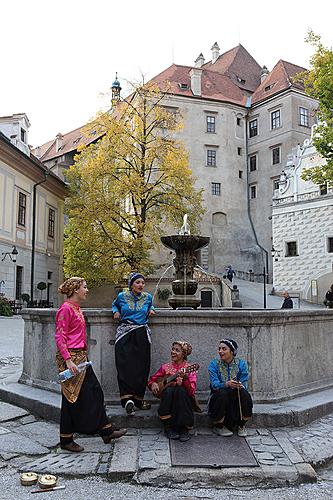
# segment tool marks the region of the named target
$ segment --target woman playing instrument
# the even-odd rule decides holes
[[[66,294],[67,299],[58,310],[56,316],[56,332],[55,337],[57,348],[56,360],[59,372],[69,368],[74,376],[61,384],[62,392],[62,398],[60,424],[60,448],[73,452],[80,452],[84,449],[73,441],[74,432],[85,434],[99,434],[105,443],[110,443],[111,439],[122,437],[128,430],[115,428],[107,418],[104,406],[104,396],[100,385],[91,366],[80,372],[77,365],[87,361],[87,345],[85,320],[80,307],[81,302],[86,299],[88,291],[86,281],[79,277],[73,277],[66,280],[59,288],[59,293]]]
[[[151,332],[147,324],[150,316],[154,314],[154,310],[151,294],[144,292],[145,280],[144,276],[139,273],[131,273],[128,280],[128,291],[119,293],[112,305],[112,311],[115,318],[121,320],[116,332],[115,351],[115,357],[117,372],[121,403],[128,415],[135,415],[135,407],[146,410],[150,408],[150,403],[144,400],[144,396],[150,369],[150,358]]]
[[[187,356],[191,354],[192,348],[189,343],[182,341],[177,341],[172,344],[171,353],[171,362],[163,364],[155,374],[151,376],[148,382],[148,387],[155,396],[159,396],[161,400],[158,412],[160,418],[164,425],[165,435],[170,439],[178,439],[181,441],[187,441],[190,437],[188,432],[193,426],[194,422],[193,407],[195,402],[196,380],[196,371],[187,372],[189,365],[187,361]],[[161,392],[162,385],[157,382],[161,381],[165,381],[168,376],[178,374],[174,381]]]
[[[214,427],[213,430],[216,434],[227,437],[233,435],[232,430],[237,427],[239,436],[244,437],[247,435],[245,427],[245,423],[252,415],[252,409],[253,405],[251,397],[247,390],[248,386],[248,371],[246,362],[244,360],[235,358],[237,353],[238,346],[235,340],[227,338],[220,341],[218,351],[220,359],[215,359],[210,362],[208,369],[210,380],[211,395],[209,401],[208,412],[213,422]]]

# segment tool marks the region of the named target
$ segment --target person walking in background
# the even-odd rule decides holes
[[[252,415],[252,409],[253,405],[251,397],[247,390],[248,386],[248,371],[246,362],[241,359],[236,359],[238,344],[232,339],[226,338],[221,340],[218,349],[219,359],[213,359],[208,366],[211,393],[208,404],[208,413],[214,423],[213,431],[218,435],[226,437],[233,435],[233,430],[237,429],[238,435],[245,438],[247,434],[245,427],[246,423]]]
[[[144,292],[145,280],[144,275],[134,272],[129,275],[128,284],[129,291],[120,292],[112,305],[112,310],[115,319],[119,319],[120,323],[116,331],[115,350],[115,357],[120,395],[121,403],[128,415],[135,415],[135,407],[144,410],[151,408],[150,402],[144,401],[144,396],[150,370],[151,332],[147,324],[150,316],[154,314],[154,310],[151,294]]]
[[[327,308],[333,308],[333,283],[330,288],[327,292],[325,296],[324,303]]]
[[[293,308],[293,302],[290,296],[289,295],[288,291],[285,290],[282,295],[284,298],[284,300],[282,304],[281,309],[289,308]]]
[[[74,433],[87,434],[99,434],[105,443],[110,443],[111,439],[122,437],[128,430],[116,428],[110,423],[104,408],[104,395],[97,378],[91,366],[83,371],[79,371],[78,365],[87,361],[87,346],[85,318],[80,308],[81,302],[86,299],[88,288],[84,278],[74,277],[68,279],[58,288],[59,292],[66,295],[67,299],[58,310],[56,316],[56,329],[55,338],[57,347],[56,360],[59,373],[68,368],[74,376],[61,383],[62,397],[60,423],[60,447],[68,451],[75,452],[82,452],[84,448],[73,441]]]
[[[154,395],[161,398],[160,405],[158,411],[159,416],[164,425],[165,436],[170,439],[178,439],[183,442],[190,440],[189,429],[193,428],[194,422],[194,416],[193,411],[198,406],[195,399],[196,383],[196,370],[199,366],[194,364],[191,372],[191,366],[187,361],[187,357],[192,353],[192,347],[188,342],[182,341],[176,341],[172,343],[171,352],[171,361],[162,365],[156,373],[149,378],[148,387]],[[174,377],[174,380],[161,392],[158,382]]]
[[[231,282],[233,281],[233,277],[237,274],[236,273],[233,269],[231,265],[229,265],[226,270],[226,275],[229,281]]]

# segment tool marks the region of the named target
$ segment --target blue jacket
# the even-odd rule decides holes
[[[248,372],[247,363],[242,359],[234,358],[230,364],[226,363],[220,359],[215,359],[210,362],[208,369],[210,380],[210,385],[212,390],[216,390],[224,388],[226,382],[232,379],[235,379],[243,384],[244,388],[247,389],[248,387]]]
[[[148,324],[148,314],[151,309],[154,309],[152,302],[152,295],[143,291],[140,295],[136,295],[130,291],[120,292],[117,297],[112,304],[112,313],[119,312],[121,316],[121,321],[141,325]]]

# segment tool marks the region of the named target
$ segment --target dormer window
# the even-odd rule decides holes
[[[180,83],[179,85],[180,89],[184,89],[184,90],[189,88],[188,84],[186,83]]]
[[[267,85],[264,90],[267,92],[268,91],[272,89],[274,85],[274,82],[273,84]]]
[[[24,143],[26,143],[26,132],[22,127],[20,132],[21,134],[21,141]]]
[[[237,81],[242,84],[245,84],[246,82],[246,80],[238,76],[237,77]]]

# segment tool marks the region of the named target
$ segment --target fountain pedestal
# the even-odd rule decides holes
[[[185,235],[174,235],[161,237],[161,241],[164,246],[175,251],[176,255],[173,261],[176,278],[172,283],[172,287],[173,293],[172,297],[168,299],[169,305],[174,309],[181,307],[190,307],[195,309],[201,305],[201,298],[194,297],[199,285],[193,277],[196,260],[195,252],[200,249],[208,245],[210,238],[208,237],[183,234]]]

